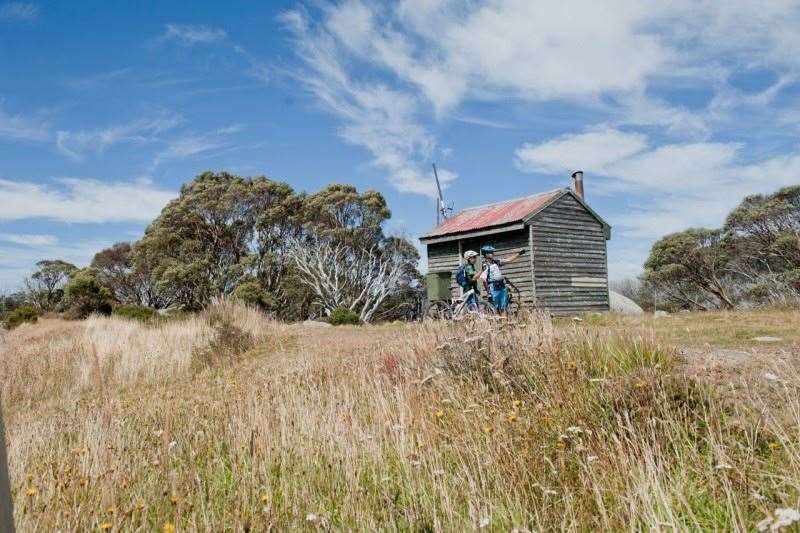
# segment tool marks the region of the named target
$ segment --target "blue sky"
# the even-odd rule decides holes
[[[582,2],[407,0],[392,2],[191,2],[4,2],[0,1],[0,291],[18,287],[38,259],[59,257],[84,266],[95,252],[119,240],[135,240],[182,184],[207,169],[280,178],[298,190],[313,191],[333,182],[346,182],[385,193],[394,214],[388,229],[415,237],[434,223],[433,183],[429,163],[436,162],[446,183],[446,197],[457,209],[569,185],[571,170],[584,169],[588,202],[614,226],[609,259],[612,279],[637,275],[651,243],[663,234],[693,226],[716,226],[743,196],[800,182],[800,31],[799,2],[638,1]]]

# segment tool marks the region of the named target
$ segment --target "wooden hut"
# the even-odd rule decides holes
[[[607,241],[610,237],[610,226],[584,202],[582,182],[576,179],[576,191],[566,188],[482,206],[466,209],[447,219],[420,239],[427,249],[429,296],[435,299],[457,296],[461,289],[455,284],[454,273],[463,260],[463,253],[468,250],[479,251],[482,245],[492,245],[497,248],[497,256],[501,258],[509,256],[522,247],[529,252],[513,263],[503,267],[504,274],[519,290],[524,305],[548,309],[554,316],[592,311],[605,311],[609,309],[607,254]]]

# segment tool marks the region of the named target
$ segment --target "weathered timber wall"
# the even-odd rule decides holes
[[[606,242],[602,224],[587,211],[570,195],[564,195],[531,219],[536,297],[538,305],[548,309],[556,316],[591,311],[604,311],[609,310]]]

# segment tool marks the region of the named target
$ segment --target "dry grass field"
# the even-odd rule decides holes
[[[800,502],[800,316],[792,311],[675,315],[663,318],[600,316],[554,321],[535,315],[507,325],[481,321],[316,329],[273,322],[251,310],[220,302],[199,316],[151,326],[109,317],[73,322],[50,319],[0,334],[0,369],[16,520],[19,531],[123,530],[128,531],[260,531],[289,529],[457,531],[562,530],[751,530],[790,521]],[[766,345],[750,339],[765,334],[783,339]]]

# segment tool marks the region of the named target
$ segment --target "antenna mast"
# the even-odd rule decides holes
[[[437,225],[441,223],[442,220],[446,220],[448,217],[448,212],[452,211],[452,207],[448,207],[445,203],[443,197],[442,191],[435,163],[432,165],[437,188],[438,194],[437,222]]]

